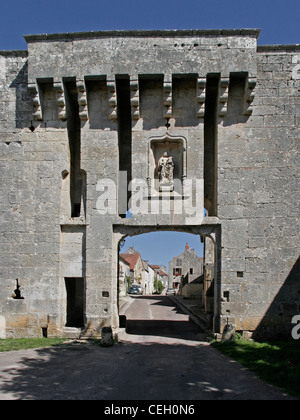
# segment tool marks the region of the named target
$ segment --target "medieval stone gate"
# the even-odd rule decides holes
[[[115,265],[117,268],[119,263],[118,259],[120,248],[119,249],[120,242],[129,236],[133,236],[155,232],[161,232],[172,231],[188,233],[199,236],[199,241],[204,242],[205,247],[209,248],[209,252],[203,253],[206,257],[206,262],[207,267],[213,267],[213,279],[209,279],[210,286],[213,288],[212,295],[213,302],[211,304],[209,310],[206,304],[206,296],[204,296],[204,306],[203,315],[207,317],[207,324],[208,328],[212,327],[216,331],[220,331],[220,301],[221,303],[220,279],[221,245],[220,226],[208,223],[200,225],[192,226],[165,226],[161,225],[157,226],[139,226],[117,225],[114,226],[114,251],[113,255],[116,256]],[[115,305],[118,305],[118,298],[117,294],[118,284],[118,275],[117,271],[114,277],[115,280],[113,292]],[[204,293],[208,292],[205,287],[206,280],[204,275]],[[116,324],[118,325],[118,319],[115,320]],[[116,309],[115,313],[118,313]]]
[[[148,231],[177,229],[205,236],[213,234],[216,245],[217,277],[215,288],[214,331],[221,332],[228,319],[240,330],[262,335],[290,335],[291,318],[300,311],[299,276],[299,66],[300,58],[299,46],[257,46],[258,30],[193,31],[157,31],[99,32],[26,36],[28,51],[4,51],[0,53],[0,91],[2,96],[0,144],[1,192],[0,337],[41,336],[64,336],[68,325],[66,291],[77,296],[72,305],[85,308],[75,322],[82,324],[82,336],[99,336],[103,327],[118,328],[116,293],[118,243],[122,237]],[[15,293],[17,277],[22,297]],[[75,317],[78,311],[68,311]]]

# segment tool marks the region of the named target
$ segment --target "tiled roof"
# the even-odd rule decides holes
[[[128,262],[130,266],[130,270],[134,270],[135,264],[136,266],[138,259],[139,261],[140,255],[141,254],[137,253],[135,254],[120,254],[120,255],[124,260]]]
[[[168,274],[162,270],[159,270],[159,275],[162,276],[167,276],[168,278]]]

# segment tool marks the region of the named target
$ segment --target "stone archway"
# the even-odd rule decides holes
[[[164,225],[150,226],[152,225],[138,226],[125,224],[119,225],[114,225],[113,230],[113,282],[112,289],[113,293],[112,302],[112,323],[113,329],[117,332],[119,325],[118,291],[118,274],[119,260],[120,242],[124,240],[127,237],[140,235],[155,232],[173,231],[193,234],[203,238],[208,238],[213,245],[211,249],[213,250],[213,264],[210,259],[210,266],[213,265],[214,279],[213,286],[213,304],[211,304],[212,311],[210,314],[211,326],[214,333],[220,333],[221,325],[221,278],[220,274],[221,264],[221,231],[219,223],[213,223],[208,222],[201,225],[179,226],[170,226]]]

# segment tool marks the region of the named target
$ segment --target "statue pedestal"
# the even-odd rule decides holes
[[[160,183],[159,190],[161,192],[173,192],[174,190],[174,184],[172,183]]]

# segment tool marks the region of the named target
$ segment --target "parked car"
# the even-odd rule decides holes
[[[141,285],[137,285],[138,290],[139,288],[140,295],[143,295],[143,287]]]
[[[129,290],[129,294],[137,295],[141,295],[143,294],[142,287],[143,286],[137,285],[132,285]]]
[[[166,295],[176,295],[176,293],[175,289],[171,288],[168,288],[166,291]]]
[[[133,294],[138,295],[139,293],[139,289],[135,286],[131,286],[129,290],[129,294]]]

